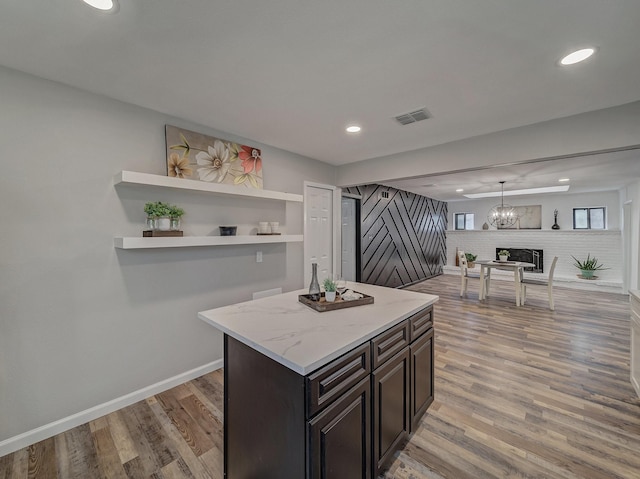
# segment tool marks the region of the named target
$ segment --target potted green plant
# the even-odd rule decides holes
[[[144,205],[144,210],[147,215],[147,227],[152,226],[152,229],[165,230],[170,230],[170,219],[171,207],[169,204],[158,201],[159,202],[149,202]]]
[[[475,261],[477,257],[478,256],[471,253],[465,253],[465,255],[467,262],[467,267],[470,268],[474,268],[475,266]]]
[[[171,205],[169,214],[170,220],[170,229],[176,231],[180,230],[180,218],[184,215],[185,211],[181,208],[175,205]]]
[[[511,253],[507,250],[503,250],[505,249],[498,251],[499,261],[505,262],[507,261],[510,254]]]
[[[328,302],[334,302],[336,297],[336,284],[332,279],[328,278],[326,278],[323,283],[323,284],[325,291],[325,300]]]
[[[596,257],[591,258],[589,253],[585,261],[581,261],[573,256],[572,257],[574,260],[574,266],[581,270],[581,277],[585,279],[593,279],[595,271],[609,269],[609,268],[604,267],[604,265],[600,263]]]

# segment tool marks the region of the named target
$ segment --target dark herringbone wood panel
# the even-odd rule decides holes
[[[446,260],[447,203],[438,201],[418,195],[378,185],[366,185],[347,188],[346,192],[361,195],[362,241],[362,281],[366,283],[394,287],[410,284],[442,273],[442,266]],[[388,192],[389,198],[380,197],[381,192]]]
[[[629,309],[627,296],[555,288],[556,311],[548,310],[545,288],[530,288],[526,306],[518,308],[513,304],[513,284],[509,281],[492,281],[492,296],[482,304],[478,300],[478,280],[470,282],[468,298],[459,298],[459,277],[445,274],[414,285],[408,289],[438,294],[441,298],[435,309],[435,399],[412,438],[394,458],[382,479],[472,479],[495,478],[583,479],[640,479],[640,402],[629,382]],[[217,371],[0,459],[0,479],[49,478],[222,478],[223,371]]]

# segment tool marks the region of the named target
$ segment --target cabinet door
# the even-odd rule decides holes
[[[370,450],[371,446],[370,419],[371,415],[370,404],[370,380],[368,376],[360,382],[317,416],[308,422],[309,460],[309,479],[370,479]]]
[[[410,426],[409,406],[410,378],[409,372],[410,366],[409,347],[405,348],[373,372],[372,376],[373,392],[373,417],[374,477],[378,477],[388,460],[408,435]]]
[[[433,343],[434,336],[433,329],[430,330],[410,345],[411,363],[411,433],[416,430],[422,416],[432,402],[434,390],[433,364],[433,356],[434,352]]]

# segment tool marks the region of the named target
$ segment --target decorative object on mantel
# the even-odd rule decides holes
[[[170,125],[166,125],[167,171],[168,176],[198,180],[208,182],[242,186],[248,188],[263,189],[263,176],[261,150],[253,147],[219,139],[195,132],[178,128]]]
[[[558,210],[556,208],[554,211],[554,223],[551,228],[554,230],[559,230],[560,228],[557,221],[558,214]]]
[[[483,230],[487,230],[489,229],[489,225],[485,222],[482,227]]]
[[[502,262],[507,262],[510,252],[507,250],[502,250],[498,252],[499,261]]]
[[[514,225],[505,227],[499,226],[498,229],[542,229],[542,209],[541,205],[528,205],[526,206],[517,206],[513,208],[518,219]]]
[[[144,207],[144,210],[147,215],[145,231],[180,231],[180,219],[185,213],[183,209],[175,205],[171,205],[160,201],[156,202],[147,202]],[[156,234],[152,235],[143,235],[144,236],[160,236]],[[166,236],[182,236],[180,235],[163,235]]]
[[[219,226],[220,234],[220,236],[236,236],[237,226]]]
[[[594,275],[594,271],[610,269],[603,266],[605,265],[599,263],[596,257],[591,258],[589,253],[587,259],[583,261],[579,260],[573,256],[572,257],[574,260],[574,266],[581,270],[581,275],[577,276],[583,279],[591,279],[598,278]]]
[[[332,311],[352,307],[365,305],[374,303],[374,297],[361,293],[349,290],[350,291],[345,292],[345,298],[350,297],[347,293],[351,292],[352,295],[359,296],[358,299],[347,300],[343,298],[338,298],[333,302],[328,302],[325,298],[325,293],[320,294],[319,300],[312,300],[310,295],[298,295],[298,301],[319,312]]]
[[[492,207],[487,215],[487,219],[490,224],[499,228],[506,228],[515,225],[518,219],[515,210],[512,206],[504,204],[504,185],[505,181],[500,181],[501,187],[501,204]]]
[[[337,290],[336,283],[330,278],[326,278],[323,283],[323,285],[325,289],[325,300],[328,302],[334,302],[336,299],[336,288]]]

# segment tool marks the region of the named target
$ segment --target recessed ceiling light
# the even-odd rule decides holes
[[[361,127],[356,125],[351,125],[346,128],[346,130],[347,132],[352,133],[357,133],[361,131]]]
[[[560,65],[571,65],[585,60],[594,54],[595,50],[594,48],[584,48],[586,49],[581,49],[571,53],[560,60]]]
[[[557,181],[561,182],[566,182],[570,181],[570,178],[562,178]]]
[[[116,0],[82,0],[87,4],[96,9],[107,12],[116,12],[118,5]]]
[[[457,190],[455,191],[459,193],[464,191],[465,190],[461,188],[457,188],[459,189],[455,189]]]

